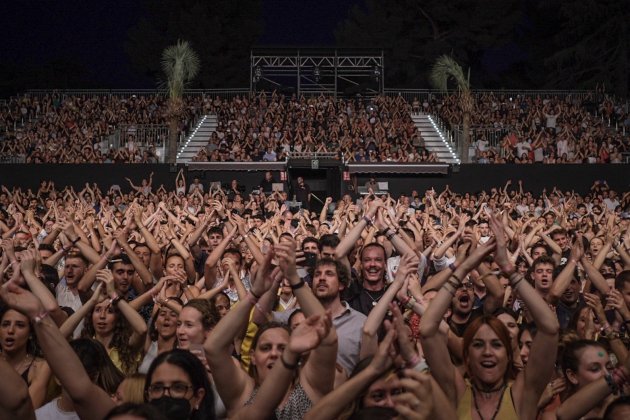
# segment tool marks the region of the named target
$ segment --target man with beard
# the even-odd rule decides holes
[[[473,310],[474,298],[474,291],[472,282],[468,280],[464,280],[459,288],[455,290],[455,295],[453,296],[451,305],[452,311],[447,321],[451,329],[458,337],[462,337],[468,325],[476,318],[483,315],[483,305]]]
[[[363,325],[366,320],[366,316],[350,307],[347,302],[342,301],[340,297],[341,292],[348,286],[350,279],[348,271],[340,262],[328,258],[324,258],[317,261],[313,275],[312,289],[315,296],[323,306],[325,310],[332,312],[332,321],[338,335],[338,346],[337,361],[345,370],[348,375],[359,361]],[[304,280],[295,283],[295,279],[290,279],[292,289],[296,290],[303,286]]]

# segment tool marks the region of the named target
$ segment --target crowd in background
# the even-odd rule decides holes
[[[625,161],[621,153],[630,151],[630,143],[627,133],[630,128],[630,116],[628,104],[603,95],[597,95],[537,96],[518,95],[514,97],[501,94],[485,93],[475,96],[474,108],[470,116],[471,136],[475,160],[479,163],[621,163]],[[451,95],[441,101],[423,102],[416,101],[414,108],[437,112],[440,117],[452,125],[461,126],[464,118],[456,96]]]
[[[1,259],[0,316],[0,418],[128,418],[274,418],[533,419],[626,418],[629,409],[630,361],[628,354],[630,314],[630,191],[612,191],[604,180],[595,182],[585,194],[555,189],[534,196],[520,180],[480,192],[413,190],[397,198],[371,191],[360,197],[328,198],[320,214],[290,207],[286,194],[265,188],[248,194],[235,181],[226,187],[204,185],[197,179],[189,184],[180,172],[175,185],[155,188],[151,177],[129,187],[88,185],[79,191],[44,180],[36,191],[0,186]]]
[[[229,99],[207,96],[186,96],[177,134],[183,137],[202,115],[213,114],[218,116],[218,127],[194,161],[282,161],[291,153],[327,153],[349,162],[435,162],[438,158],[425,145],[422,135],[411,119],[411,113],[422,112],[437,115],[451,127],[461,126],[464,119],[457,95],[433,96],[408,102],[401,96],[379,96],[372,98],[336,99],[330,96],[301,97],[262,92],[249,97],[236,96]],[[164,96],[64,95],[55,93],[41,96],[22,96],[11,99],[0,107],[0,157],[22,157],[26,163],[156,163],[158,150],[164,144],[166,132],[153,135],[154,139],[139,139],[135,128],[147,124],[159,125],[168,123],[168,107]],[[481,93],[474,96],[474,108],[471,114],[471,148],[474,161],[480,163],[620,163],[625,161],[624,153],[629,151],[627,131],[630,127],[628,105],[602,94],[584,95],[508,96],[503,94]],[[122,127],[116,147],[111,147],[110,137]]]

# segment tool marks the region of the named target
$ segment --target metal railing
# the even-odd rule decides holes
[[[338,153],[334,152],[300,152],[292,151],[287,153],[287,157],[290,159],[338,159],[339,157]]]
[[[73,96],[86,96],[90,97],[107,96],[129,97],[136,96],[150,96],[159,95],[166,96],[166,91],[158,89],[31,89],[26,91],[26,94],[35,97],[43,97],[47,95],[51,95],[56,94],[62,97]],[[230,99],[237,96],[248,96],[250,92],[249,88],[236,88],[232,89],[185,89],[184,96],[218,97],[226,99]]]
[[[547,89],[543,90],[497,89],[474,89],[472,92],[473,97],[477,98],[482,96],[492,94],[496,97],[502,96],[507,98],[526,97],[536,98],[537,97],[546,98],[555,97],[563,99],[570,97],[577,99],[584,99],[588,97],[601,98],[603,94],[597,94],[593,91],[585,90],[551,90]],[[407,102],[412,103],[415,98],[421,101],[444,97],[457,92],[453,90],[446,92],[434,89],[384,89],[385,96],[402,96]]]

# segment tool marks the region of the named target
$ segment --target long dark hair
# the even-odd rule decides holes
[[[148,391],[149,387],[152,383],[152,378],[155,371],[161,364],[168,363],[177,367],[184,371],[190,379],[195,394],[200,389],[205,389],[205,394],[200,403],[199,408],[193,411],[190,417],[191,420],[197,420],[216,419],[214,408],[214,398],[213,391],[204,367],[199,359],[187,350],[175,349],[170,351],[162,353],[153,361],[147,373],[147,378],[145,384],[145,398],[148,398]]]
[[[117,306],[113,306],[114,312],[116,317],[109,347],[118,351],[121,367],[124,373],[134,373],[139,365],[139,352],[129,345],[129,340],[132,334],[130,325],[120,311]],[[91,338],[95,337],[95,331],[92,318],[96,306],[94,306],[90,312],[86,315],[82,335],[83,338]]]

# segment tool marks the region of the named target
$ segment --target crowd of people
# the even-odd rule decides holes
[[[436,162],[438,157],[425,147],[422,133],[415,126],[410,114],[420,112],[437,115],[451,127],[461,126],[463,118],[457,95],[435,95],[422,101],[415,98],[409,103],[401,96],[379,96],[372,98],[337,99],[331,96],[286,96],[275,92],[225,98],[198,95],[185,97],[179,132],[185,134],[201,115],[217,114],[219,127],[212,134],[206,147],[200,150],[194,161],[281,161],[291,153],[327,153],[349,162]],[[627,105],[601,94],[556,96],[508,95],[482,93],[475,96],[474,109],[471,115],[471,139],[475,161],[480,163],[625,163],[624,153],[629,151],[630,114]],[[13,98],[0,107],[0,125],[4,133],[0,138],[0,157],[22,157],[26,163],[156,163],[156,145],[163,144],[166,134],[150,134],[154,138],[140,145],[134,128],[144,124],[165,124],[167,120],[167,105],[164,95],[137,96],[76,96],[53,93],[41,96],[24,96]],[[119,146],[111,148],[103,142],[119,127],[124,127]]]
[[[164,95],[131,96],[103,95],[62,95],[57,92],[41,96],[27,95],[13,98],[0,108],[0,128],[4,134],[0,136],[0,157],[21,157],[27,163],[157,163],[155,143],[166,140],[154,138],[141,148],[134,129],[141,124],[167,124],[167,101]],[[192,96],[187,98],[178,130],[183,134],[202,114],[204,106],[203,98]],[[108,138],[118,127],[127,127],[121,135],[120,147],[110,148]]]
[[[435,162],[437,158],[425,148],[421,135],[411,119],[410,106],[401,96],[379,96],[372,98],[342,99],[321,95],[317,97],[292,96],[288,97],[274,92],[269,95],[262,92],[250,98],[240,97],[213,101],[213,112],[219,116],[219,128],[212,134],[208,147],[201,150],[195,160],[200,161],[282,161],[292,152],[330,153],[348,162]]]
[[[583,194],[554,190],[535,195],[520,181],[479,192],[413,191],[398,197],[371,193],[361,198],[328,198],[320,214],[291,207],[284,194],[267,189],[248,195],[234,182],[226,190],[187,182],[180,173],[175,186],[153,188],[151,177],[130,188],[89,186],[80,191],[43,180],[37,191],[0,186],[0,280],[0,419],[211,419],[215,418],[342,419],[624,419],[630,411],[630,356],[630,191],[613,191],[601,180]]]
[[[630,137],[625,133],[630,132],[630,111],[627,104],[602,94],[555,96],[540,96],[518,95],[514,97],[490,93],[475,95],[474,108],[470,116],[471,138],[476,163],[625,163],[622,152],[630,152]],[[428,112],[435,112],[445,121],[452,125],[461,126],[464,118],[456,95],[451,95],[438,100],[420,102],[416,99],[413,109],[424,109]]]

